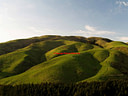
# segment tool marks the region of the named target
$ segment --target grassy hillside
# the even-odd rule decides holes
[[[69,50],[69,52],[73,51],[71,52],[78,52],[77,49],[77,47],[76,49],[74,45],[74,47],[76,50],[73,50],[73,48],[71,44],[73,44],[77,43],[77,45],[82,43],[79,43],[81,42],[62,40],[47,41],[49,40],[46,41],[43,41],[32,44],[26,47],[7,54],[5,54],[0,56],[0,70],[2,73],[1,75],[0,73],[0,78],[7,77],[11,75],[15,75],[21,73],[25,71],[33,66],[45,61],[48,57],[49,56],[54,56],[54,54],[53,53],[49,54],[49,53],[53,51],[51,50],[56,50],[55,52],[59,52],[56,49],[57,47],[58,49],[60,45],[60,53],[61,52],[65,50],[67,49],[65,48],[61,48],[61,47],[66,46],[68,46],[67,53]],[[83,46],[85,45],[82,42]],[[92,48],[91,46],[90,49]],[[48,54],[50,55],[47,55]]]
[[[94,44],[96,42],[98,41],[96,40],[101,40],[105,42],[109,42],[108,41],[110,42],[111,40],[104,38],[99,38],[95,37],[94,39],[94,37],[90,38],[87,38],[79,36],[66,36],[52,35],[43,35],[45,36],[36,37],[25,39],[19,39],[6,42],[2,43],[0,43],[0,55],[10,53],[8,52],[12,52],[18,49],[20,49],[30,45],[31,44],[42,41],[53,40],[61,40],[76,41],[85,43],[89,43]]]
[[[95,80],[104,80],[110,78],[119,78],[125,77],[124,71],[128,72],[127,70],[126,63],[128,67],[128,64],[127,62],[123,63],[119,66],[115,67],[117,63],[118,62],[120,65],[121,61],[117,61],[115,61],[119,59],[118,55],[123,54],[117,51],[112,51],[101,49],[94,49],[86,51],[80,53],[82,54],[72,54],[64,55],[54,58],[43,63],[37,65],[31,68],[25,72],[21,74],[3,79],[0,80],[1,83],[4,84],[14,84],[27,83],[32,82],[30,83],[48,82],[64,82],[68,83],[73,82],[90,81]],[[122,66],[122,68],[120,71],[120,66]],[[124,75],[121,75],[122,74]]]
[[[35,66],[31,68],[27,71],[19,75],[18,75],[4,79],[0,81],[1,83],[4,82],[13,84],[13,82],[18,81],[17,83],[23,83],[23,82],[27,83],[31,82],[35,83],[44,81],[51,82],[76,82],[92,76],[96,74],[100,68],[101,67],[98,60],[93,57],[89,52],[84,52],[78,55],[74,54],[63,55],[58,57],[57,57],[45,62]],[[34,77],[36,78],[33,78]]]
[[[106,38],[95,37],[87,38],[82,37],[78,36],[51,36],[45,35],[47,36],[36,37],[28,39],[22,40],[15,40],[0,44],[0,84],[12,84],[31,83],[52,82],[66,82],[64,83],[77,82],[92,81],[96,80],[100,81],[108,79],[116,79],[127,78],[128,72],[128,59],[127,61],[128,55],[128,45],[125,43],[117,41],[113,41]],[[53,54],[56,53],[62,53],[64,52],[70,53],[74,52],[78,52],[81,54]],[[3,51],[3,49],[8,49],[7,51]],[[16,46],[14,49],[12,48]],[[11,45],[8,47],[6,46]]]
[[[126,43],[118,41],[112,41],[114,42],[107,43],[105,46],[105,48],[109,49],[107,48],[111,49],[109,48],[122,47],[128,47],[128,45]]]

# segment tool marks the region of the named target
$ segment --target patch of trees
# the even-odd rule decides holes
[[[15,85],[16,86],[8,85],[0,85],[0,96],[128,96],[128,80],[106,80],[108,81],[100,82],[85,82],[77,84],[71,84],[55,83],[49,83],[35,84],[31,84]]]

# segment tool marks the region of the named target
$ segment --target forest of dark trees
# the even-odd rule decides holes
[[[106,80],[108,81],[100,82],[86,82],[77,84],[71,83],[73,84],[56,83],[50,83],[34,84],[26,84],[11,86],[13,85],[0,85],[0,96],[128,96],[128,80]]]

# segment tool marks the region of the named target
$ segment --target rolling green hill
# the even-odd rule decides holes
[[[68,83],[75,82],[80,83],[78,82],[93,81],[100,81],[110,79],[126,79],[128,76],[128,46],[126,43],[118,41],[113,41],[109,39],[105,38],[97,37],[92,37],[88,38],[77,36],[63,36],[49,35],[45,35],[47,36],[35,37],[27,39],[23,39],[15,40],[3,43],[0,43],[0,84],[20,84],[31,83],[52,82],[61,82]],[[57,53],[65,53],[79,53],[81,54],[54,54]]]

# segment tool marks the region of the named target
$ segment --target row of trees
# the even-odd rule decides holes
[[[128,96],[128,80],[107,80],[109,81],[99,82],[93,82],[87,83],[87,82],[76,84],[71,84],[55,83],[49,83],[35,84],[31,84],[17,85],[13,86],[9,85],[0,85],[0,96]]]

